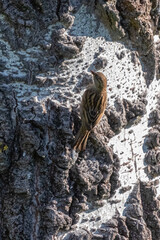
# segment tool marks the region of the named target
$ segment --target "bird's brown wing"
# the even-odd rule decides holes
[[[97,92],[94,88],[91,88],[86,90],[82,98],[81,108],[81,112],[82,124],[84,124],[87,129],[87,130],[91,130],[100,120],[102,116],[106,106],[106,92],[102,93]]]

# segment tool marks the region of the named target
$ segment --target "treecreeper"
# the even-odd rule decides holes
[[[82,97],[82,99],[80,107],[81,125],[80,129],[77,134],[73,145],[73,149],[77,151],[82,151],[86,149],[87,140],[91,130],[98,124],[103,115],[106,108],[107,100],[107,90],[106,92],[107,84],[107,80],[103,73],[91,71],[92,75],[93,73],[94,84],[89,87],[84,93]]]

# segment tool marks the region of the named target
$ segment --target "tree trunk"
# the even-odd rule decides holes
[[[159,19],[160,9],[158,0],[91,0],[87,1],[77,0],[27,0],[1,0],[0,6],[0,119],[0,240],[72,240],[96,240],[100,239],[113,240],[160,240],[160,211],[159,207],[160,151],[160,85],[158,81],[160,74],[160,59],[159,55],[160,45],[159,35],[160,23]],[[74,138],[80,127],[79,108],[82,94],[92,81],[91,70],[103,72],[108,80],[107,92],[108,96],[108,104],[104,115],[100,123],[94,128],[89,137],[86,150],[77,154],[72,148]]]

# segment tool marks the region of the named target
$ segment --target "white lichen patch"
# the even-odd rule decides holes
[[[1,61],[5,64],[5,68],[1,73],[2,76],[7,76],[11,74],[15,76],[20,77],[22,77],[26,75],[27,74],[23,71],[24,67],[21,61],[20,60],[19,56],[13,51],[12,50],[9,44],[5,41],[1,39],[0,39],[0,45],[2,46],[0,52],[1,57]],[[1,34],[0,33],[0,38],[1,38]],[[3,51],[4,49],[5,51]],[[5,54],[3,53],[5,52]]]
[[[26,76],[26,73],[23,71],[24,67],[19,57],[16,53],[17,52],[13,51],[10,45],[6,40],[7,39],[3,39],[4,35],[4,34],[1,28],[0,31],[0,54],[2,63],[5,67],[2,68],[0,74],[5,77],[11,75],[18,78],[22,77],[22,78]],[[1,14],[0,15],[0,23],[3,27],[3,24],[5,24],[5,16]],[[14,30],[12,27],[10,30],[10,34],[14,34]]]
[[[107,40],[111,40],[111,38],[108,31],[101,22],[98,21],[96,17],[86,6],[82,5],[82,6],[79,10],[75,15],[75,17],[74,22],[72,26],[69,30],[71,35],[80,36],[84,36],[91,37],[97,39],[97,37],[103,38],[103,37],[107,39]]]
[[[130,49],[126,47],[121,43],[115,42],[111,42],[109,33],[106,28],[103,24],[98,22],[94,14],[87,12],[87,8],[82,6],[75,16],[75,20],[70,31],[70,35],[81,36],[85,36],[86,40],[81,53],[74,59],[65,61],[70,72],[66,71],[61,71],[59,76],[66,77],[65,87],[67,88],[67,84],[70,80],[70,77],[74,76],[78,83],[77,76],[83,72],[90,73],[90,70],[96,70],[94,64],[95,56],[96,54],[100,57],[107,59],[107,65],[105,68],[101,68],[97,71],[102,71],[106,76],[108,80],[108,96],[109,104],[113,105],[116,97],[122,98],[126,98],[130,100],[137,98],[137,96],[145,91],[146,87],[141,65],[139,60],[135,52]],[[74,84],[72,88],[69,86],[70,91],[74,91]],[[84,93],[82,91],[80,94]]]

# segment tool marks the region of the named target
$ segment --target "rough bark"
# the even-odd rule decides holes
[[[159,39],[154,43],[154,35],[159,33],[159,6],[158,1],[122,0],[107,1],[99,0],[94,1],[70,0],[52,0],[48,1],[40,0],[22,0],[16,1],[1,0],[0,5],[0,81],[0,214],[0,239],[4,240],[16,239],[73,240],[95,240],[99,239],[116,240],[138,239],[151,240],[159,239],[160,233],[160,215],[158,191],[158,186],[160,174],[160,130],[159,125],[160,119],[158,79],[159,75]],[[91,133],[88,142],[86,151],[82,153],[77,153],[72,150],[74,137],[80,127],[79,106],[84,89],[93,81],[90,70],[103,71],[108,79],[108,105],[100,123]]]

